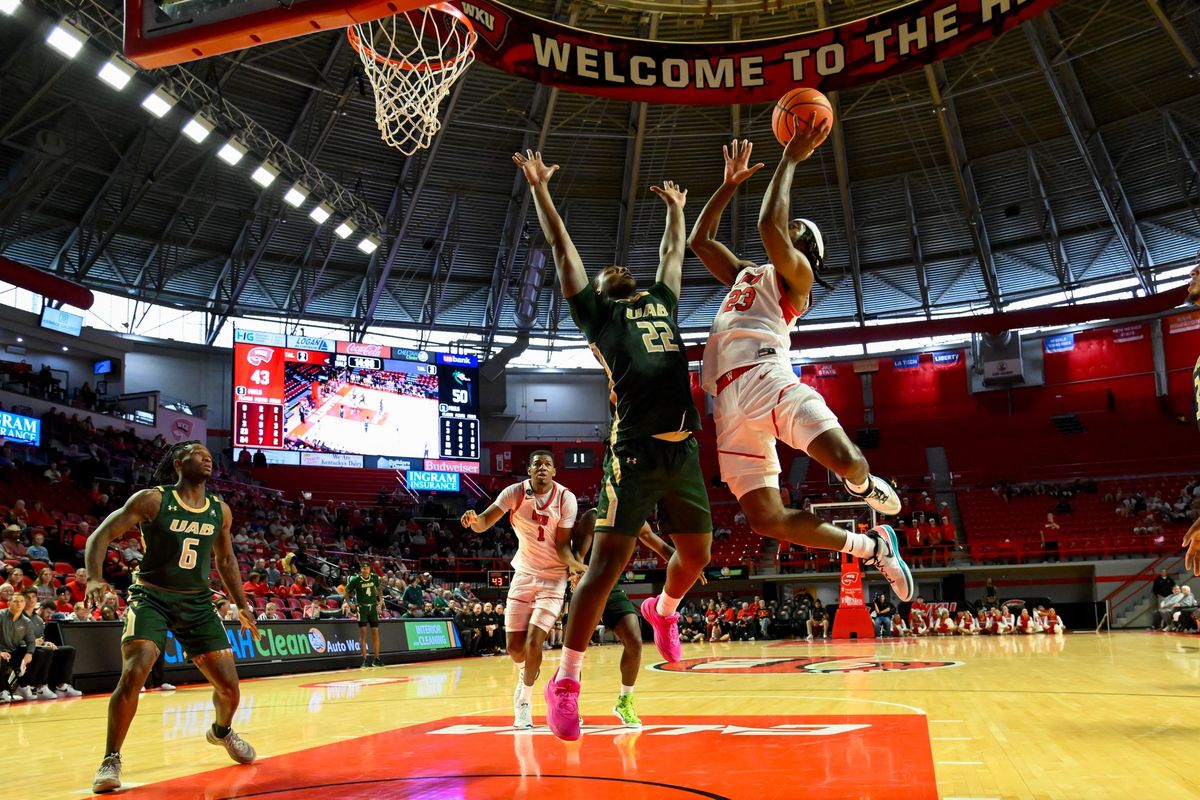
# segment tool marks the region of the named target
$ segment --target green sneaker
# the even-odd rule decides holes
[[[642,728],[642,723],[634,709],[632,694],[620,695],[613,709],[613,713],[620,719],[625,727],[634,728]]]

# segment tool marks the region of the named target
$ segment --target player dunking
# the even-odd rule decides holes
[[[110,700],[105,755],[92,784],[93,792],[108,792],[121,787],[121,748],[138,706],[139,692],[164,646],[169,629],[199,670],[212,685],[216,720],[206,733],[208,743],[223,746],[235,763],[248,764],[255,760],[255,750],[230,729],[240,699],[238,677],[225,629],[214,608],[208,577],[212,554],[227,592],[238,608],[239,622],[257,639],[259,635],[255,619],[242,589],[242,579],[232,545],[230,509],[221,498],[207,490],[206,482],[212,473],[212,456],[202,442],[192,441],[171,446],[153,476],[161,485],[135,493],[122,508],[108,516],[87,540],[85,552],[89,596],[99,601],[105,590],[102,570],[107,546],[135,526],[141,529],[144,556],[131,587],[122,640],[122,674]]]
[[[507,512],[518,537],[518,548],[513,560],[514,574],[509,587],[505,611],[506,644],[510,656],[520,669],[514,696],[514,729],[533,728],[531,709],[532,690],[540,671],[543,643],[561,613],[569,572],[579,573],[587,568],[570,553],[570,539],[577,513],[577,500],[572,492],[553,480],[556,473],[553,456],[549,451],[539,450],[531,454],[528,469],[530,479],[505,488],[481,516],[469,509],[459,522],[479,534],[492,527]]]
[[[809,547],[846,552],[863,559],[882,573],[902,601],[910,601],[914,587],[910,570],[900,557],[897,537],[890,526],[880,525],[865,533],[842,530],[811,513],[784,508],[780,495],[776,439],[804,451],[842,478],[848,491],[882,514],[898,514],[902,503],[888,482],[870,474],[868,462],[846,434],[820,395],[797,378],[789,361],[790,329],[810,305],[814,273],[825,257],[819,229],[808,219],[789,220],[789,197],[793,172],[827,136],[829,122],[796,129],[762,201],[758,228],[770,262],[761,266],[739,259],[715,238],[724,209],[740,185],[763,165],[748,166],[751,143],[734,141],[725,150],[725,180],[699,216],[688,242],[715,278],[730,288],[712,324],[703,359],[702,384],[705,391],[715,397],[714,414],[721,474],[744,510],[752,529],[761,535]]]
[[[700,429],[700,417],[692,400],[687,361],[675,321],[686,242],[683,212],[687,194],[670,181],[652,189],[667,205],[667,222],[660,248],[660,263],[654,285],[640,292],[627,267],[607,266],[591,284],[579,255],[550,196],[548,182],[559,166],[546,166],[538,152],[512,156],[530,185],[542,230],[553,251],[559,281],[573,318],[608,376],[613,413],[591,563],[575,594],[565,632],[562,658],[557,674],[546,686],[548,724],[557,737],[573,741],[581,736],[578,702],[583,656],[611,591],[632,555],[640,528],[656,504],[664,532],[672,534],[676,550],[669,563],[663,594],[642,603],[642,614],[653,627],[656,645],[666,661],[680,660],[676,607],[709,561],[712,523],[694,432]]]
[[[347,580],[344,587],[343,600],[355,606],[357,610],[360,642],[363,657],[362,668],[373,666],[385,666],[381,658],[379,628],[380,611],[383,601],[380,576],[372,574],[371,563],[363,562],[358,573]],[[371,630],[375,656],[373,663],[369,657],[370,652],[367,646],[367,627]]]

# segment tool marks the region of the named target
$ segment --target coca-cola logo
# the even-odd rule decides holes
[[[841,577],[841,584],[848,587],[855,585],[859,581],[860,575],[858,572],[851,571],[849,572],[845,572]]]
[[[275,350],[268,347],[257,346],[250,349],[246,355],[246,359],[249,364],[256,367],[271,361]]]
[[[348,343],[346,346],[346,353],[353,355],[379,357],[383,357],[385,348],[381,345],[354,343]]]

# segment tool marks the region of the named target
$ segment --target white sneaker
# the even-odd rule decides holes
[[[848,484],[843,484],[850,494],[863,500],[879,513],[891,516],[898,514],[901,509],[901,501],[890,483],[876,475],[869,475],[869,485],[865,492],[859,493],[850,488]]]
[[[56,691],[60,697],[77,697],[82,696],[83,693],[69,684],[64,684],[56,688]]]
[[[0,691],[0,703],[12,703],[12,697],[8,691]]]
[[[218,738],[210,726],[206,732],[206,739],[210,744],[223,746],[234,761],[240,764],[249,764],[256,760],[256,751],[236,733],[231,730],[224,738]]]
[[[911,601],[915,591],[915,583],[909,568],[900,555],[897,537],[893,528],[889,525],[877,525],[866,534],[876,541],[876,553],[871,559],[863,560],[865,565],[874,567],[884,576],[901,602]]]
[[[36,699],[49,700],[59,699],[59,695],[54,692],[47,686],[41,686],[36,693]]]
[[[521,730],[528,730],[534,727],[532,722],[531,707],[531,703],[522,703],[517,706],[513,724],[513,728]]]
[[[159,688],[162,691],[176,691],[176,686],[172,684],[164,682]]]
[[[27,686],[19,687],[17,694],[21,697],[22,700],[34,700],[35,696],[31,688]]]
[[[10,702],[16,703],[25,701],[26,699],[19,689],[15,689],[9,694]]]

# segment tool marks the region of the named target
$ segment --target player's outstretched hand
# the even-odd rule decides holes
[[[761,162],[748,167],[753,145],[747,138],[740,141],[733,139],[729,145],[723,146],[725,164],[724,173],[724,182],[728,185],[739,185],[766,165]]]
[[[807,125],[803,127],[799,124],[800,120],[793,115],[794,134],[791,140],[785,148],[784,157],[796,161],[804,161],[825,141],[831,129],[830,119],[825,118],[818,126],[815,111],[810,117]]]
[[[1185,536],[1182,544],[1187,550],[1185,556],[1185,569],[1190,572],[1195,576],[1200,577],[1200,520],[1196,520],[1192,525]]]
[[[478,519],[478,514],[473,510],[467,510],[460,518],[460,523],[464,528],[473,529],[474,524]]]
[[[257,625],[257,621],[250,610],[246,608],[238,608],[238,615],[239,621],[243,630],[248,630],[252,636],[256,641],[260,639],[261,635]]]
[[[521,169],[528,183],[532,187],[547,183],[552,176],[558,171],[560,165],[546,165],[543,161],[541,153],[528,149],[524,155],[518,152],[513,154],[512,159]]]
[[[677,207],[681,209],[686,205],[687,190],[683,189],[677,184],[669,180],[665,180],[662,187],[655,186],[651,186],[650,190],[664,200],[668,207]]]
[[[101,579],[88,578],[85,594],[86,598],[98,609],[103,603],[104,596],[108,590],[108,584]]]

